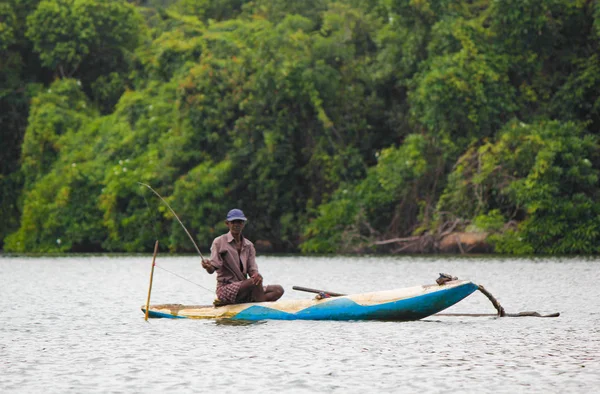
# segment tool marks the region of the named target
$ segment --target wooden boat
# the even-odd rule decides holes
[[[457,303],[478,289],[478,286],[469,281],[454,280],[441,285],[426,285],[400,289],[318,299],[290,300],[271,302],[236,304],[217,307],[212,306],[172,304],[150,305],[148,316],[154,318],[175,318],[220,319],[253,321],[260,320],[371,320],[408,321],[421,319],[439,312]],[[146,305],[141,309],[146,314]]]

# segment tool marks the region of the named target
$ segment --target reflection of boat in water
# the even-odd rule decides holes
[[[154,318],[185,318],[247,320],[253,321],[270,319],[277,320],[375,320],[408,321],[421,319],[439,312],[457,303],[478,289],[478,286],[469,281],[454,280],[441,285],[428,285],[399,289],[317,299],[287,300],[271,302],[236,304],[217,307],[212,306],[172,304],[150,305],[148,316]],[[147,312],[144,304],[142,311]]]

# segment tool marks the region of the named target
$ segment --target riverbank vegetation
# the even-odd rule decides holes
[[[593,0],[379,0],[253,0],[104,1],[96,0],[9,0],[0,5],[0,57],[1,211],[0,236],[5,251],[24,252],[151,251],[157,238],[172,251],[187,252],[195,250],[170,212],[138,181],[150,184],[170,203],[204,250],[224,230],[223,219],[230,207],[242,208],[250,220],[245,232],[263,251],[319,253],[384,252],[436,252],[450,234],[480,234],[491,251],[510,254],[592,254],[600,252],[599,126],[600,122],[600,2]]]

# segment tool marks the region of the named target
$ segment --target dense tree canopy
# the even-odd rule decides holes
[[[599,157],[600,93],[600,2],[579,0],[464,1],[430,0],[313,0],[309,1],[235,0],[108,1],[94,0],[9,0],[0,5],[0,57],[1,213],[0,236],[5,250],[20,252],[112,251],[149,251],[157,238],[172,251],[193,251],[193,246],[168,209],[142,183],[149,184],[168,200],[204,250],[224,229],[223,218],[228,209],[239,206],[249,217],[246,235],[267,250],[315,253],[352,252],[404,249],[393,240],[431,239],[451,231],[484,231],[498,253],[596,253],[600,251]]]

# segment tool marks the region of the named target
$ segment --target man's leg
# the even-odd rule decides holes
[[[275,301],[281,298],[284,293],[284,290],[282,286],[278,285],[268,285],[267,287],[266,285],[266,290],[264,291],[265,301]]]
[[[266,289],[264,289],[262,284],[258,285],[254,285],[252,279],[248,279],[241,282],[241,285],[237,295],[236,300],[242,301],[243,300],[247,300],[249,296],[256,302],[270,302],[275,301],[281,298],[284,293],[283,287],[279,285],[272,285],[266,286]]]
[[[252,279],[247,279],[243,281],[242,280],[240,288],[236,297],[236,301],[242,301],[246,300],[251,297],[254,302],[262,302],[267,301],[264,290],[262,284],[255,286]]]

